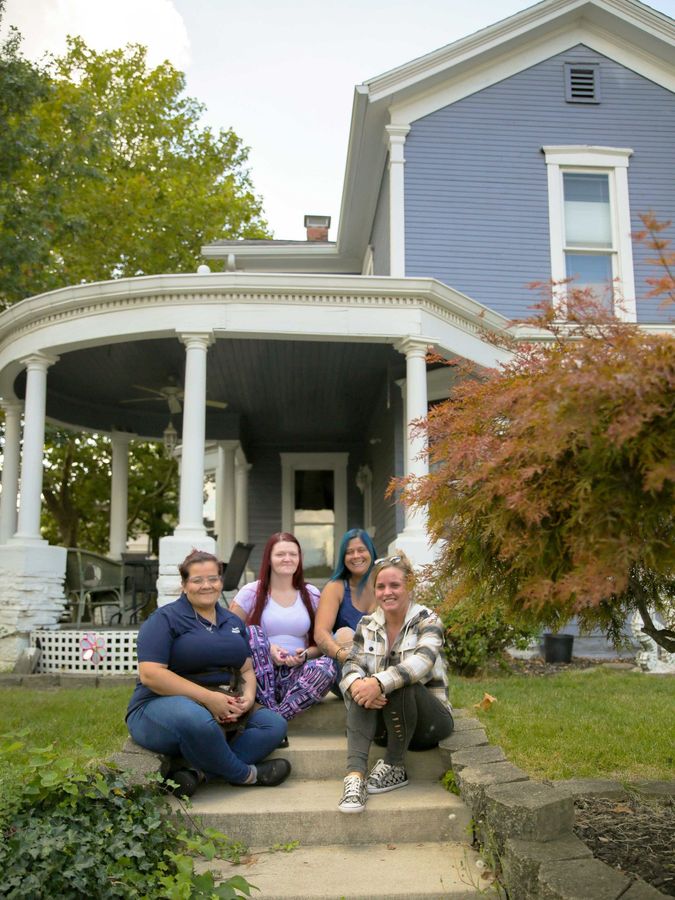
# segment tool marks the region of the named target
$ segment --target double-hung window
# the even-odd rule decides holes
[[[635,299],[627,173],[631,149],[583,146],[544,146],[548,174],[549,210],[552,281],[558,282],[569,279],[572,286],[591,289],[599,300],[603,301],[621,318],[635,320]],[[557,300],[563,312],[567,290],[557,290]]]

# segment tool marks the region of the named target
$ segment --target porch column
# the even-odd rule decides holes
[[[427,402],[426,343],[412,338],[407,338],[396,344],[396,349],[405,354],[406,360],[405,421],[406,425],[405,458],[405,473],[418,478],[427,475],[429,470],[426,452],[426,438],[422,435],[412,436],[410,423],[416,420],[425,418],[427,414]],[[406,507],[403,531],[390,546],[391,551],[396,547],[404,550],[415,564],[422,564],[430,561],[434,557],[429,548],[426,527],[426,514],[424,510]]]
[[[63,585],[66,566],[66,549],[49,545],[40,535],[40,523],[46,402],[46,369],[58,359],[42,353],[36,353],[23,360],[27,373],[20,485],[20,505],[16,533],[0,546],[0,669],[10,669],[21,653],[28,646],[30,632],[37,627],[53,627],[58,621],[65,604]],[[8,490],[8,500],[11,506],[12,491]],[[17,439],[15,434],[12,441],[16,450]]]
[[[132,438],[131,434],[125,432],[113,431],[111,437],[112,450],[111,475],[111,494],[109,548],[109,556],[114,559],[121,559],[127,543],[129,444]]]
[[[186,347],[186,358],[183,415],[179,510],[179,522],[175,533],[196,539],[206,536],[203,519],[204,466],[206,410],[206,363],[208,347],[212,341],[211,334],[186,334],[179,337]]]
[[[405,277],[405,233],[404,184],[404,148],[406,137],[411,128],[406,125],[392,125],[387,126],[389,154],[389,169],[390,219],[389,223],[390,249],[390,275],[396,277]]]
[[[18,514],[18,527],[13,539],[25,544],[32,543],[47,543],[41,538],[40,527],[41,499],[43,476],[43,461],[45,426],[47,370],[59,358],[37,353],[22,361],[26,364],[27,374],[24,423],[24,433],[20,488],[20,506]]]
[[[181,587],[178,569],[179,564],[194,548],[216,554],[216,542],[206,534],[203,518],[203,505],[205,458],[206,394],[206,373],[207,351],[213,340],[211,333],[186,333],[178,336],[186,348],[186,357],[181,448],[179,507],[179,522],[173,535],[160,539],[158,593],[158,606],[174,600],[179,596]]]
[[[232,551],[235,541],[236,515],[235,474],[235,456],[239,441],[220,441],[218,445],[218,454],[216,472],[216,531],[218,538],[218,551],[221,559],[227,561]]]
[[[23,405],[17,401],[3,401],[1,405],[5,413],[5,440],[2,476],[2,492],[0,496],[0,544],[6,543],[15,533],[17,526],[17,506],[18,494],[21,427],[20,421]]]
[[[235,533],[237,541],[247,542],[249,529],[248,518],[248,488],[249,472],[252,466],[246,462],[245,457],[237,460],[235,472],[235,500],[236,518]]]

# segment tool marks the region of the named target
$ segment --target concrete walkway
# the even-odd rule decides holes
[[[270,900],[302,900],[312,898],[355,900],[412,898],[466,900],[481,897],[481,871],[477,866],[478,855],[470,848],[470,811],[460,799],[446,791],[437,781],[447,768],[438,750],[408,754],[410,784],[404,788],[370,798],[365,813],[346,815],[338,811],[346,757],[345,712],[342,702],[330,697],[289,724],[290,747],[275,754],[290,759],[294,769],[288,781],[275,789],[239,788],[222,784],[212,784],[195,794],[192,811],[208,826],[215,827],[252,848],[243,866],[213,861],[204,867],[218,870],[224,878],[238,873],[261,890],[252,896]],[[299,840],[299,847],[291,852],[271,851],[272,846],[288,844]],[[383,752],[374,747],[373,761]]]

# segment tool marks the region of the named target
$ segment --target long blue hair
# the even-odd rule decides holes
[[[338,561],[335,570],[328,581],[337,581],[349,578],[350,573],[345,564],[345,559],[348,543],[352,540],[356,538],[360,539],[369,551],[371,558],[371,563],[367,571],[357,586],[357,591],[360,593],[366,585],[375,560],[377,557],[377,552],[370,536],[364,529],[354,528],[347,531],[344,535],[341,542],[338,553]]]

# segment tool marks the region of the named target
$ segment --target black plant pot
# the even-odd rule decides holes
[[[544,658],[547,663],[559,663],[570,664],[572,657],[574,636],[565,634],[556,634],[546,633],[544,636]]]

